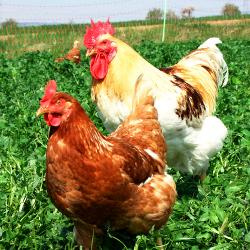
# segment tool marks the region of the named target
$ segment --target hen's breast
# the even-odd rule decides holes
[[[122,175],[118,165],[114,165],[112,162],[112,156],[106,152],[105,155],[95,159],[91,159],[85,158],[83,153],[73,146],[69,147],[65,141],[52,136],[48,144],[47,151],[47,159],[46,182],[48,193],[52,201],[61,212],[72,218],[79,219],[91,224],[102,224],[111,216],[119,211],[122,200],[126,199],[129,194],[126,183]]]
[[[46,155],[47,160],[46,163],[46,182],[48,193],[51,199],[57,208],[63,213],[67,215],[72,216],[72,212],[70,208],[72,200],[78,200],[82,199],[81,189],[83,187],[78,178],[75,169],[73,168],[73,164],[80,167],[81,163],[79,159],[79,155],[72,150],[70,150],[63,140],[53,141],[50,140],[48,144]]]

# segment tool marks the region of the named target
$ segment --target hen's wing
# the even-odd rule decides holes
[[[79,242],[86,246],[90,246],[93,233],[96,235],[102,234],[101,227],[108,220],[110,223],[112,229],[117,230],[124,229],[133,234],[142,233],[147,233],[154,225],[157,229],[165,224],[171,212],[176,199],[176,189],[175,184],[171,176],[167,175],[161,175],[157,174],[149,178],[147,182],[138,186],[138,185],[129,182],[126,178],[122,178],[122,172],[120,175],[113,163],[108,165],[112,167],[108,172],[103,168],[104,173],[100,176],[105,178],[93,185],[99,186],[94,190],[99,199],[94,199],[96,202],[95,206],[90,211],[84,207],[75,211],[76,216],[74,221],[75,225],[76,233]],[[86,224],[83,219],[87,217],[89,221]]]
[[[154,225],[157,229],[165,224],[171,212],[176,199],[176,189],[175,184],[171,176],[167,175],[159,175],[157,174],[148,179],[146,183],[139,186],[135,186],[134,184],[130,184],[132,192],[131,191],[131,196],[128,200],[123,203],[123,210],[112,222],[112,227],[115,229],[127,229],[131,233],[135,234],[140,233],[147,233]]]

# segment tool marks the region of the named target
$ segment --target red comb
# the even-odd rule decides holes
[[[86,48],[91,48],[95,45],[97,38],[101,35],[108,34],[112,35],[115,33],[115,29],[114,28],[111,24],[109,20],[109,19],[105,22],[98,21],[96,24],[91,18],[91,26],[86,28],[86,32],[84,36],[84,44]]]
[[[47,105],[49,101],[53,96],[56,92],[57,85],[55,80],[49,80],[45,87],[44,95],[40,102],[41,107],[42,106],[46,106]]]

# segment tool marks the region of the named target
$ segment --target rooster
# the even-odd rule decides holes
[[[74,221],[76,238],[79,245],[82,245],[90,249],[93,235],[102,235],[105,224],[109,223],[111,229],[116,230],[124,229],[133,234],[146,233],[154,226],[158,228],[165,224],[172,210],[176,197],[175,184],[171,176],[165,173],[165,164],[166,144],[157,117],[157,112],[153,105],[153,98],[149,96],[139,98],[136,96],[133,107],[134,111],[110,136],[105,136],[100,133],[85,112],[77,100],[68,94],[56,91],[56,82],[52,80],[47,83],[44,96],[41,100],[37,115],[43,114],[46,122],[51,128],[46,154],[46,183],[49,196],[59,210]],[[142,85],[137,82],[137,86]]]
[[[172,67],[160,70],[149,63],[127,44],[114,37],[114,29],[109,21],[94,23],[91,19],[91,26],[87,28],[84,37],[84,44],[87,49],[86,55],[90,57],[90,70],[92,77],[92,98],[96,103],[101,117],[107,130],[112,131],[132,112],[132,102],[136,79],[142,74],[150,85],[144,87],[150,89],[155,99],[155,106],[158,110],[159,120],[168,146],[167,159],[169,165],[178,170],[205,178],[209,163],[209,159],[222,148],[223,142],[227,134],[227,130],[221,120],[212,115],[215,108],[218,86],[226,85],[228,78],[228,69],[222,54],[215,44],[222,43],[218,38],[210,38]]]
[[[73,62],[77,64],[79,64],[81,61],[81,57],[79,47],[79,41],[75,40],[77,41],[74,41],[74,43],[73,47],[64,57],[60,57],[55,59],[55,62],[61,62],[65,60],[68,60]]]

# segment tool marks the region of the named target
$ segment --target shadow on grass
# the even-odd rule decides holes
[[[134,249],[134,246],[136,242],[136,236],[132,235],[127,232],[122,230],[120,231],[115,231],[109,232],[108,228],[104,228],[103,230],[104,232],[104,236],[95,238],[96,246],[97,244],[97,249],[106,250],[124,250],[122,249],[130,250]],[[69,244],[67,237],[67,235],[73,232],[74,227],[73,225],[69,225],[69,227],[65,227],[61,230],[60,235],[61,240],[60,244],[62,247],[62,249],[66,249]],[[77,245],[77,243],[73,237],[73,242],[72,249],[78,250],[82,249]],[[45,246],[44,246],[43,250],[45,250],[50,249]]]
[[[193,176],[184,174],[183,173],[179,179],[178,179],[176,183],[176,187],[179,199],[180,198],[184,196],[192,197],[196,197],[198,194],[198,185],[200,184],[200,180],[198,176]]]
[[[134,247],[136,240],[136,236],[130,234],[125,231],[117,231],[115,232],[111,232],[106,234],[105,237],[103,237],[101,245],[102,245],[102,250],[111,250],[134,249]]]

